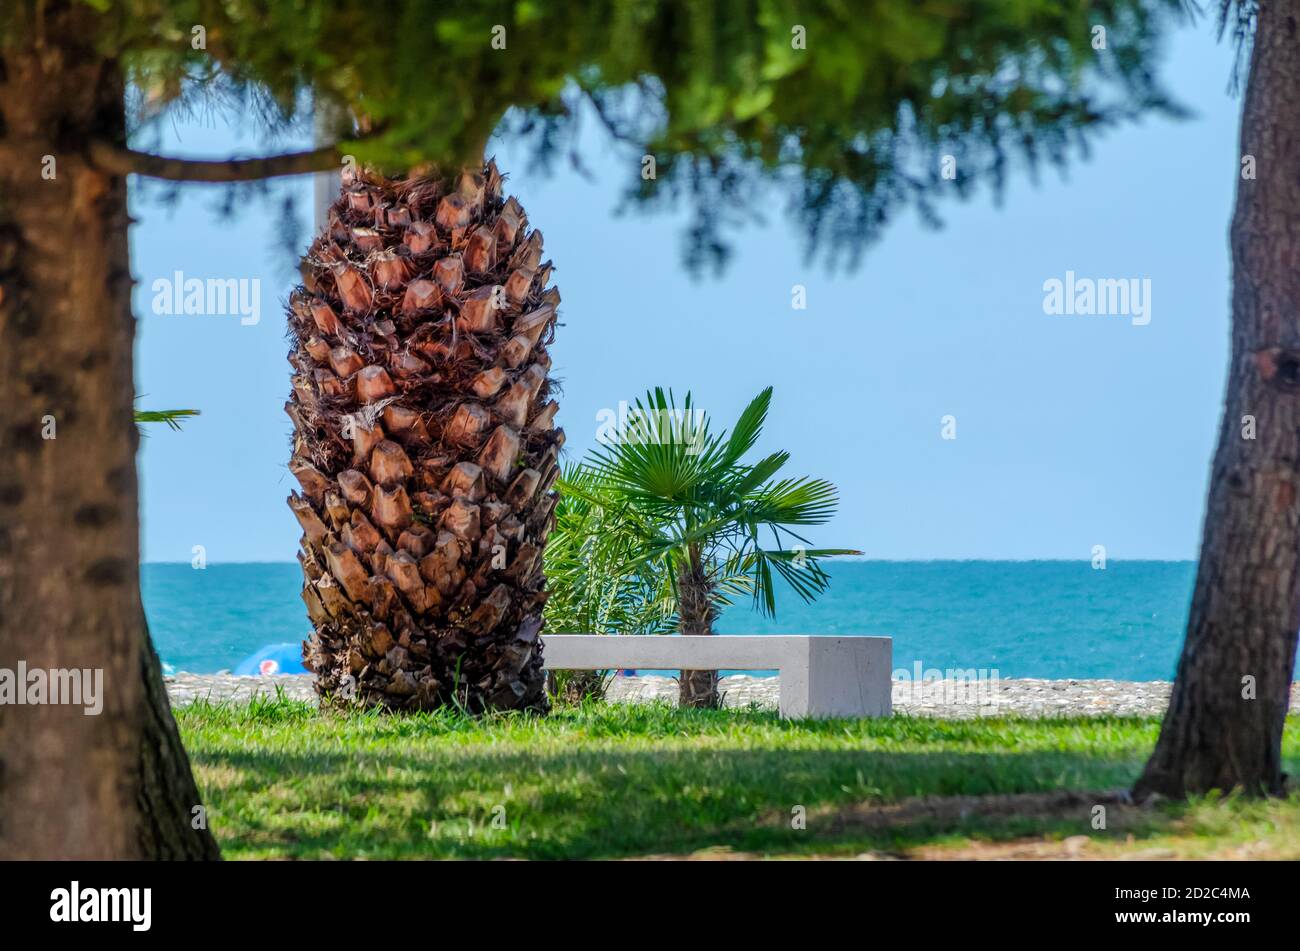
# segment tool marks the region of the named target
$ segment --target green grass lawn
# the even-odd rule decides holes
[[[235,705],[196,704],[176,711],[216,835],[230,858],[596,858],[701,854],[711,856],[915,856],[1245,857],[1300,858],[1300,794],[1283,801],[1257,802],[1234,798],[1140,808],[1106,798],[1134,780],[1156,738],[1158,720],[1129,718],[940,720],[904,717],[795,723],[758,711],[680,711],[664,705],[598,705],[560,710],[548,718],[509,716],[476,721],[453,713],[432,715],[322,714],[306,703],[264,700]],[[1289,773],[1300,767],[1300,719],[1290,719],[1284,740]],[[1092,828],[1095,806],[1106,806],[1106,830]]]

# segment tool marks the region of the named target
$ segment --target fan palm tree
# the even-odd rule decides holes
[[[752,400],[729,433],[711,434],[708,416],[696,408],[689,393],[679,410],[670,392],[656,387],[630,415],[632,426],[592,456],[589,481],[562,480],[561,492],[615,512],[625,531],[638,537],[640,564],[655,565],[667,578],[676,602],[679,632],[690,636],[711,635],[719,607],[746,593],[761,612],[771,617],[776,611],[775,577],[780,576],[804,601],[812,601],[830,583],[820,559],[857,552],[847,549],[813,549],[793,528],[825,523],[834,513],[838,494],[831,482],[803,477],[776,479],[790,456],[781,450],[750,464],[741,461],[758,439],[771,402],[770,386]],[[712,708],[718,705],[717,671],[681,671],[680,705]],[[597,536],[595,546],[627,544],[619,534]],[[771,533],[774,547],[764,548],[760,536],[764,529]]]

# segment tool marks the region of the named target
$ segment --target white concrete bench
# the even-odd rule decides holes
[[[574,669],[775,670],[779,672],[779,711],[788,718],[889,716],[891,712],[892,639],[888,637],[780,635],[648,636],[561,634],[543,636],[545,667],[554,670]]]

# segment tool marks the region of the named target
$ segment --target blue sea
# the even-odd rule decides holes
[[[1109,561],[1104,569],[1093,569],[1089,562],[1041,561],[947,561],[901,562],[842,560],[830,563],[831,588],[814,604],[804,604],[791,590],[779,591],[777,618],[765,619],[745,604],[727,609],[716,627],[720,633],[883,635],[894,637],[894,668],[997,670],[999,677],[1171,680],[1180,650],[1195,572],[1195,562]],[[188,563],[142,565],[144,601],[153,639],[164,661],[176,669],[203,674],[231,668],[266,644],[304,640],[310,630],[299,594],[302,572],[296,562],[214,565],[196,571]]]

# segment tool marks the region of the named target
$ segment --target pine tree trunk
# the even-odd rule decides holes
[[[702,565],[698,551],[692,550],[678,578],[679,596],[679,631],[684,636],[712,636],[716,613],[714,608],[712,584]],[[679,706],[714,709],[720,706],[717,671],[681,670],[679,684]]]
[[[160,661],[147,632],[143,630],[141,661],[143,688],[143,724],[140,738],[136,782],[138,813],[136,837],[139,856],[159,860],[220,860],[220,850],[208,827],[208,821],[170,705],[163,678]]]
[[[101,677],[98,715],[72,704],[0,705],[0,858],[142,858],[216,854],[208,832],[191,829],[191,811],[199,801],[161,689],[156,657],[148,650],[138,579],[138,531],[132,365],[134,322],[131,312],[125,179],[96,171],[78,153],[90,138],[124,139],[124,84],[118,65],[95,52],[96,16],[86,4],[47,4],[37,22],[18,24],[0,54],[0,131],[7,160],[0,164],[0,503],[0,670],[80,670]]]
[[[1134,790],[1140,797],[1154,792],[1172,797],[1239,787],[1251,793],[1281,794],[1284,788],[1281,747],[1300,623],[1300,304],[1300,1],[1261,3],[1242,118],[1240,153],[1252,157],[1256,178],[1239,179],[1231,242],[1234,272],[1232,346],[1225,410],[1212,469],[1198,572],[1185,642],[1171,700],[1155,751]]]

